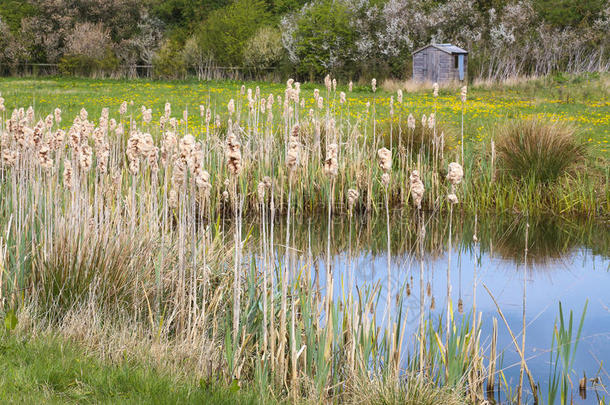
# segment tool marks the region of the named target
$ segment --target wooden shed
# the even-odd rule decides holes
[[[464,81],[466,77],[468,58],[468,51],[451,44],[430,44],[413,52],[413,80],[420,82],[428,81],[433,82]]]

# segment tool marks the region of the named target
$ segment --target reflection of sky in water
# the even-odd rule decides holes
[[[584,370],[590,378],[596,374],[602,361],[605,367],[610,360],[610,297],[607,292],[610,286],[610,259],[593,255],[587,249],[576,249],[568,256],[528,268],[526,291],[526,354],[530,370],[540,385],[544,396],[549,370],[549,352],[554,322],[559,313],[558,304],[561,300],[566,320],[570,309],[574,311],[575,330],[587,298],[589,304],[574,368],[580,378]],[[484,252],[478,269],[477,310],[482,313],[482,343],[485,348],[489,346],[493,317],[498,318],[498,353],[504,352],[503,367],[506,377],[516,384],[519,374],[519,357],[493,302],[481,284],[486,284],[497,301],[519,343],[522,320],[523,265],[518,265],[511,261],[492,257]],[[413,346],[412,333],[418,328],[419,304],[419,263],[404,255],[392,259],[392,281],[393,295],[413,277],[411,294],[406,303],[409,318],[405,344],[412,350]],[[379,283],[382,288],[377,311],[378,320],[385,318],[387,279],[387,257],[366,255],[352,259],[355,285],[361,286]],[[461,295],[466,315],[472,306],[475,259],[468,253],[453,252],[451,263],[451,277],[453,306],[457,317],[457,302]],[[429,281],[436,304],[434,319],[446,314],[446,281],[447,255],[432,259],[425,258],[424,289]],[[333,273],[339,282],[335,282],[335,297],[340,298],[341,276],[346,289],[348,284],[347,258],[345,253],[334,257]],[[320,261],[320,285],[325,286],[324,262]],[[430,298],[426,296],[426,310],[430,309]],[[609,377],[602,372],[602,379],[608,381]],[[589,391],[589,400],[594,399]]]
[[[576,385],[584,370],[589,378],[597,375],[601,361],[605,367],[600,373],[603,382],[610,381],[607,365],[610,360],[610,278],[610,258],[574,244],[561,255],[551,251],[549,260],[538,260],[527,270],[526,341],[526,354],[530,370],[541,387],[541,397],[546,397],[549,368],[549,351],[554,323],[559,314],[558,303],[562,302],[566,322],[570,310],[574,311],[575,330],[585,302],[589,300],[581,341],[574,364],[577,377],[574,381]],[[524,267],[521,258],[503,259],[486,248],[478,265],[477,310],[482,313],[482,334],[481,343],[488,353],[493,317],[498,318],[498,353],[503,355],[502,367],[508,380],[516,386],[519,376],[519,357],[493,302],[483,287],[487,286],[498,302],[520,345],[521,339],[523,284]],[[407,331],[404,346],[413,352],[414,342],[413,334],[419,325],[419,262],[414,254],[392,254],[392,291],[394,295],[413,278],[410,295],[404,304],[408,310]],[[382,287],[376,313],[379,324],[385,327],[387,272],[387,256],[381,252],[374,255],[368,252],[352,253],[352,264],[355,285],[361,288],[377,283]],[[464,313],[468,314],[472,307],[474,273],[477,250],[454,243],[454,252],[451,258],[451,278],[453,307],[458,321],[458,299],[462,297]],[[424,259],[424,290],[429,281],[436,306],[432,318],[438,322],[438,317],[446,314],[446,285],[447,253],[434,256],[426,255]],[[335,278],[335,298],[340,299],[342,295],[341,286],[348,287],[348,271],[347,248],[343,252],[333,255],[333,274]],[[322,290],[325,285],[325,253],[319,252],[314,260],[318,265],[318,282]],[[306,264],[307,251],[299,251],[300,267]],[[587,403],[596,403],[594,393],[589,389]],[[426,310],[429,315],[430,299],[426,294]],[[280,261],[285,251],[281,248],[279,254]],[[317,277],[314,266],[311,278]],[[601,232],[608,232],[607,228],[601,226]],[[385,234],[378,234],[385,242]],[[599,240],[608,240],[607,234]],[[326,232],[316,232],[318,236]]]

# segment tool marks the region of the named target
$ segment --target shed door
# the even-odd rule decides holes
[[[459,80],[462,81],[464,80],[464,54],[459,54],[458,57],[458,62],[459,76]]]

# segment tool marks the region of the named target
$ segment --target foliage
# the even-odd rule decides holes
[[[217,63],[223,66],[239,66],[243,59],[244,48],[249,38],[255,33],[257,29],[268,21],[269,17],[265,3],[261,0],[238,0],[225,7],[211,13],[206,23],[202,26],[199,36],[200,46],[205,50],[209,51]]]
[[[168,79],[182,78],[186,72],[186,66],[178,43],[168,39],[161,47],[153,60],[154,72],[156,77]]]
[[[260,68],[264,68],[276,66],[280,60],[283,54],[283,48],[281,40],[281,34],[278,30],[265,25],[259,29],[249,40],[247,44],[244,48],[244,53],[243,57],[245,65]]]

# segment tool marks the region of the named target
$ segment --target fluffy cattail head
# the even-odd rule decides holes
[[[241,146],[235,135],[231,131],[227,138],[225,152],[227,159],[228,168],[230,173],[234,176],[238,175],[241,170],[241,161],[242,157],[240,148]]]
[[[353,83],[354,82],[350,81],[348,87],[349,92],[352,92],[353,88]]]
[[[337,156],[338,148],[336,143],[332,143],[327,145],[326,152],[326,159],[324,163],[324,171],[327,176],[333,177],[337,175],[338,171],[338,163]]]
[[[64,167],[63,178],[64,186],[68,189],[72,189],[73,185],[73,169],[70,160],[66,159],[64,161]]]
[[[330,92],[331,91],[332,83],[330,76],[330,75],[327,74],[324,80],[325,86],[328,92]]]
[[[433,97],[438,97],[439,86],[438,83],[435,82],[433,85]]]
[[[346,102],[346,96],[345,92],[340,92],[340,103],[342,103],[342,104]]]
[[[446,177],[449,182],[450,182],[452,186],[459,184],[462,180],[464,174],[462,166],[459,163],[455,162],[451,162],[448,167],[448,173]]]
[[[407,124],[408,128],[414,130],[416,125],[416,122],[414,116],[411,114],[410,113],[407,120]]]
[[[265,193],[265,191],[266,187],[264,182],[262,181],[258,183],[257,190],[257,195],[259,203],[262,204],[264,203]]]
[[[452,204],[457,204],[459,201],[456,195],[457,194],[451,193],[447,196],[449,202]]]
[[[377,86],[377,82],[375,78],[373,78],[371,82],[371,87],[373,92],[376,92]]]
[[[385,187],[387,187],[389,185],[390,181],[390,174],[386,172],[384,172],[381,177],[381,181],[384,186]]]
[[[414,205],[419,209],[421,208],[421,204],[423,197],[425,189],[423,183],[420,178],[419,172],[416,170],[412,170],[410,177],[410,184],[411,196],[413,200]]]
[[[230,117],[235,111],[235,103],[233,99],[230,99],[230,100],[227,106]]]
[[[403,93],[401,89],[398,89],[397,92],[397,101],[398,103],[402,103],[403,101]]]
[[[379,166],[382,170],[385,173],[387,173],[391,170],[392,166],[392,155],[391,151],[384,147],[378,150],[378,162]]]
[[[462,102],[466,102],[467,96],[467,87],[465,86],[464,85],[461,89],[461,100]]]
[[[348,196],[348,206],[349,210],[352,210],[359,197],[359,191],[356,189],[348,189],[347,198]]]
[[[119,110],[119,114],[121,115],[125,115],[127,112],[127,102],[125,101],[123,101],[120,106]]]
[[[286,162],[286,164],[290,173],[295,169],[298,164],[299,159],[300,155],[300,144],[298,134],[299,136],[299,128],[298,124],[295,124],[292,129],[291,134],[289,141]]]

